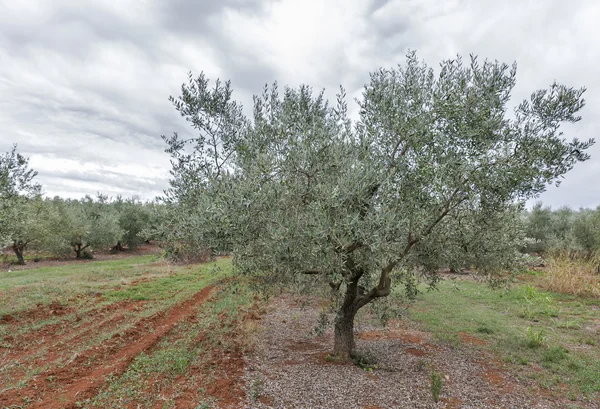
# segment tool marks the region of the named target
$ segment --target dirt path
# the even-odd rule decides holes
[[[13,405],[21,405],[25,402],[30,403],[27,407],[48,409],[75,408],[77,402],[92,397],[103,384],[109,375],[121,375],[133,359],[141,353],[149,350],[161,340],[177,323],[193,314],[196,308],[204,302],[212,292],[215,286],[209,286],[198,292],[195,296],[167,311],[146,319],[139,320],[132,328],[120,336],[109,339],[77,356],[73,357],[67,365],[57,368],[53,367],[36,375],[31,381],[27,388],[7,391],[0,398],[0,407],[9,407]],[[54,354],[50,353],[45,358],[47,364]],[[35,363],[41,368],[44,364],[43,360]]]
[[[403,408],[455,408],[537,408],[567,408],[571,402],[546,394],[532,383],[519,379],[489,353],[469,347],[484,341],[472,336],[464,336],[465,348],[436,342],[429,333],[415,330],[407,320],[393,323],[387,328],[377,327],[367,321],[358,321],[357,350],[364,358],[363,369],[351,363],[330,362],[328,354],[333,344],[333,335],[330,328],[322,336],[316,336],[315,332],[320,310],[317,299],[308,304],[289,296],[282,296],[271,303],[271,311],[262,320],[262,333],[258,349],[246,359],[245,377],[247,402],[245,408],[346,408],[350,409]],[[442,378],[443,385],[439,401],[434,403],[431,388],[431,376],[433,370]],[[597,408],[594,403],[588,402],[585,408]]]

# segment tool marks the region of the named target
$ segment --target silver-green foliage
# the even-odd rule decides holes
[[[47,234],[41,239],[40,248],[45,251],[58,256],[65,256],[75,251],[77,259],[83,257],[87,250],[103,250],[114,246],[122,239],[124,231],[119,224],[119,214],[107,201],[106,197],[100,195],[96,200],[88,196],[81,200],[64,200],[57,197],[51,200],[47,200],[43,203],[46,208],[46,216],[43,225]]]
[[[600,206],[596,209],[580,209],[575,211],[567,207],[562,207],[554,211],[549,207],[544,207],[542,203],[537,203],[530,211],[524,213],[527,239],[525,251],[543,253],[562,251],[576,252],[589,255],[600,250]]]
[[[267,271],[279,279],[305,274],[326,280],[344,292],[336,323],[336,350],[352,351],[351,329],[355,312],[370,301],[389,294],[393,279],[410,282],[414,271],[429,272],[451,264],[476,263],[482,271],[492,272],[513,267],[522,234],[519,212],[522,201],[535,196],[573,167],[576,162],[588,159],[585,151],[594,141],[565,140],[558,128],[564,122],[579,122],[578,112],[584,105],[583,90],[552,84],[548,90],[537,91],[508,114],[508,102],[515,83],[516,67],[495,62],[457,59],[442,62],[438,76],[411,52],[404,65],[374,72],[359,101],[359,120],[353,123],[348,116],[343,88],[332,108],[321,93],[314,95],[310,87],[286,88],[280,96],[276,83],[254,98],[253,121],[244,119],[240,105],[232,101],[229,82],[211,88],[203,73],[182,86],[182,96],[173,100],[176,108],[199,132],[193,139],[165,138],[174,162],[172,186],[166,196],[173,215],[171,228],[194,238],[196,242],[233,251],[236,266],[243,271]]]

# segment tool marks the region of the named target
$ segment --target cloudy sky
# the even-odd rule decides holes
[[[591,138],[600,127],[600,41],[600,3],[595,0],[454,0],[277,0],[116,0],[0,0],[0,153],[17,143],[21,152],[30,157],[30,165],[39,172],[38,180],[48,195],[79,197],[100,191],[110,195],[153,197],[168,186],[170,163],[160,136],[188,132],[188,127],[168,101],[168,95],[176,95],[189,70],[196,74],[203,70],[210,78],[232,79],[236,97],[250,109],[251,96],[273,80],[293,86],[303,83],[335,92],[342,83],[350,96],[358,96],[371,71],[403,62],[407,49],[414,49],[431,67],[459,53],[518,63],[518,83],[513,97],[518,101],[555,80],[571,86],[587,86],[584,120],[566,129],[566,137]],[[540,199],[553,206],[600,206],[600,144],[589,150],[593,158],[569,173],[559,189],[550,188]]]

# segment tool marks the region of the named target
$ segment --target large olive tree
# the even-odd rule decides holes
[[[553,84],[549,89],[536,91],[509,114],[509,99],[515,83],[516,67],[494,62],[456,59],[443,62],[437,75],[410,52],[404,65],[374,72],[359,101],[359,119],[353,124],[348,116],[344,92],[339,93],[336,107],[329,106],[322,93],[314,95],[309,87],[286,88],[281,96],[275,84],[254,98],[253,121],[246,120],[240,105],[233,101],[229,82],[211,87],[203,74],[184,83],[181,96],[172,100],[177,110],[192,124],[198,134],[186,141],[175,135],[167,140],[174,165],[172,187],[167,193],[171,207],[181,215],[182,224],[171,223],[169,228],[186,230],[200,242],[233,251],[235,265],[242,271],[265,271],[282,278],[303,273],[328,282],[342,294],[334,326],[336,354],[350,355],[354,347],[353,328],[356,311],[370,302],[389,294],[394,282],[408,281],[414,272],[430,272],[441,266],[449,266],[461,251],[471,252],[481,270],[490,272],[512,268],[518,235],[510,221],[518,219],[518,204],[542,192],[547,184],[555,182],[578,162],[588,158],[585,151],[594,141],[565,140],[558,129],[563,122],[578,122],[584,90]],[[504,248],[496,252],[481,242],[492,237]]]

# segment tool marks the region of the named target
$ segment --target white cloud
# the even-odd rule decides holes
[[[49,193],[78,197],[101,190],[109,194],[140,194],[147,199],[161,192],[168,178],[169,162],[159,135],[191,131],[166,99],[170,94],[176,95],[189,70],[197,74],[202,70],[211,78],[233,79],[235,94],[249,110],[252,94],[260,92],[262,84],[276,80],[282,85],[308,83],[317,89],[327,87],[326,96],[333,97],[340,84],[345,86],[350,97],[358,97],[370,71],[403,62],[407,49],[413,49],[434,68],[443,59],[470,53],[519,65],[515,101],[528,96],[530,92],[555,80],[575,86],[587,85],[588,106],[583,110],[584,122],[568,128],[568,136],[593,137],[600,124],[600,78],[596,74],[600,48],[597,42],[600,4],[593,0],[559,1],[430,0],[316,1],[289,0],[253,2],[233,0],[213,1],[174,0],[166,5],[158,0],[105,2],[100,0],[70,1],[21,0],[0,2],[0,127],[0,151],[7,151],[13,142],[19,143],[21,151],[31,157],[31,165],[39,171],[39,179]],[[592,182],[600,173],[600,145],[591,149],[592,159],[568,174],[560,189],[551,188],[541,198],[551,205],[592,206],[600,204],[600,192]]]

